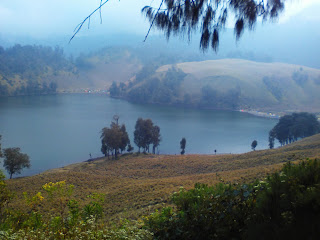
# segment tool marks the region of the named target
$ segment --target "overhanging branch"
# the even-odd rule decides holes
[[[78,24],[74,31],[74,33],[70,39],[69,42],[69,44],[72,40],[78,33],[81,29],[84,24],[88,21],[89,25],[88,23],[88,29],[90,26],[90,20],[91,16],[95,14],[99,9],[100,13],[100,21],[102,24],[101,10],[102,6],[103,6],[110,0],[107,0],[103,2],[102,1],[102,0],[100,2],[100,3],[99,7],[92,12],[91,13],[91,14],[86,17],[82,22]]]

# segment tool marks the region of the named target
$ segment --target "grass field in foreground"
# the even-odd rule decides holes
[[[182,156],[133,154],[121,156],[118,160],[110,160],[106,158],[91,162],[78,163],[61,168],[50,170],[34,176],[7,180],[9,189],[16,192],[16,197],[10,205],[18,209],[24,207],[22,192],[28,192],[34,194],[42,190],[42,185],[49,182],[65,181],[75,186],[73,197],[83,204],[88,202],[87,196],[92,193],[106,193],[106,200],[104,206],[104,212],[106,217],[111,220],[122,218],[129,218],[136,219],[166,205],[170,199],[170,195],[181,187],[188,189],[194,186],[195,182],[214,184],[222,180],[241,183],[263,178],[269,173],[278,170],[286,161],[295,161],[308,158],[320,158],[320,134],[307,138],[279,149],[255,151],[243,154],[217,155],[188,155]]]

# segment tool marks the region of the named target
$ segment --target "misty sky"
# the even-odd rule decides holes
[[[46,38],[55,35],[71,35],[75,27],[93,10],[99,5],[100,0],[29,0],[25,1],[21,0],[0,0],[0,35],[10,35],[27,36],[35,38]],[[145,34],[148,29],[148,23],[141,14],[141,9],[147,5],[158,6],[159,0],[111,0],[102,8],[103,25],[100,24],[99,14],[97,14],[91,19],[90,30],[86,25],[80,34],[83,35],[92,34],[115,34],[124,32],[128,33]],[[308,22],[320,22],[320,16],[319,12],[320,6],[320,0],[288,0],[289,2],[284,13],[276,24],[282,24],[296,17],[303,10],[308,10],[308,15],[303,19],[308,25]]]

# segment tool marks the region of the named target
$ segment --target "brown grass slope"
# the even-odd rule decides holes
[[[120,217],[129,218],[137,218],[163,206],[167,203],[172,193],[178,191],[180,187],[189,188],[193,187],[196,182],[211,184],[217,183],[222,179],[226,181],[237,182],[250,181],[263,178],[269,173],[279,169],[286,161],[295,161],[307,158],[320,158],[320,134],[318,134],[281,148],[270,150],[253,151],[245,154],[215,155],[187,155],[183,156],[165,155],[152,155],[136,154],[123,156],[118,160],[101,159],[91,162],[85,162],[71,165],[61,168],[48,171],[34,176],[14,179],[7,181],[10,189],[16,192],[17,197],[11,205],[17,208],[23,208],[22,192],[37,193],[45,183],[66,180],[67,183],[76,185],[73,197],[83,204],[88,201],[86,196],[93,192],[106,194],[105,214],[111,221]]]

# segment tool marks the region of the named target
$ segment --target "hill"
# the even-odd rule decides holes
[[[48,171],[34,176],[14,179],[7,181],[9,189],[15,191],[17,197],[11,205],[18,209],[24,208],[22,192],[36,193],[42,190],[41,186],[49,182],[55,182],[64,180],[69,184],[74,184],[75,188],[74,195],[83,204],[87,203],[86,196],[93,193],[106,193],[106,199],[104,207],[105,214],[110,220],[122,217],[135,219],[165,205],[169,200],[170,195],[181,187],[188,189],[194,186],[196,182],[212,184],[222,181],[241,182],[264,178],[267,174],[280,169],[285,162],[309,158],[320,158],[320,134],[299,141],[281,148],[270,150],[255,151],[243,154],[217,155],[187,155],[183,156],[165,155],[146,155],[142,154],[124,155],[118,160],[109,160],[105,158],[89,162],[78,163],[61,168]]]
[[[86,90],[107,90],[113,81],[119,82],[125,81],[133,76],[140,68],[141,63],[136,57],[134,52],[128,48],[117,47],[100,49],[99,51],[85,55],[81,55],[74,59],[72,56],[66,57],[62,49],[58,47],[53,48],[44,46],[30,45],[22,46],[18,44],[14,46],[6,49],[0,46],[0,96],[49,94],[59,92],[82,92]]]
[[[0,95],[28,95],[39,94],[56,93],[57,85],[55,78],[67,74],[73,74],[74,70],[74,67],[72,63],[65,59],[62,48],[57,47],[54,49],[50,47],[36,46],[26,46],[16,45],[7,49],[0,47]]]
[[[161,66],[161,67],[153,69],[151,67],[142,69],[132,81],[128,83],[127,88],[114,96],[124,98],[130,101],[193,106],[214,109],[254,109],[264,111],[307,111],[316,112],[320,111],[319,103],[320,99],[318,92],[320,92],[320,70],[301,66],[281,63],[265,63],[236,59],[223,59],[221,60],[213,60],[198,62],[188,62]]]

